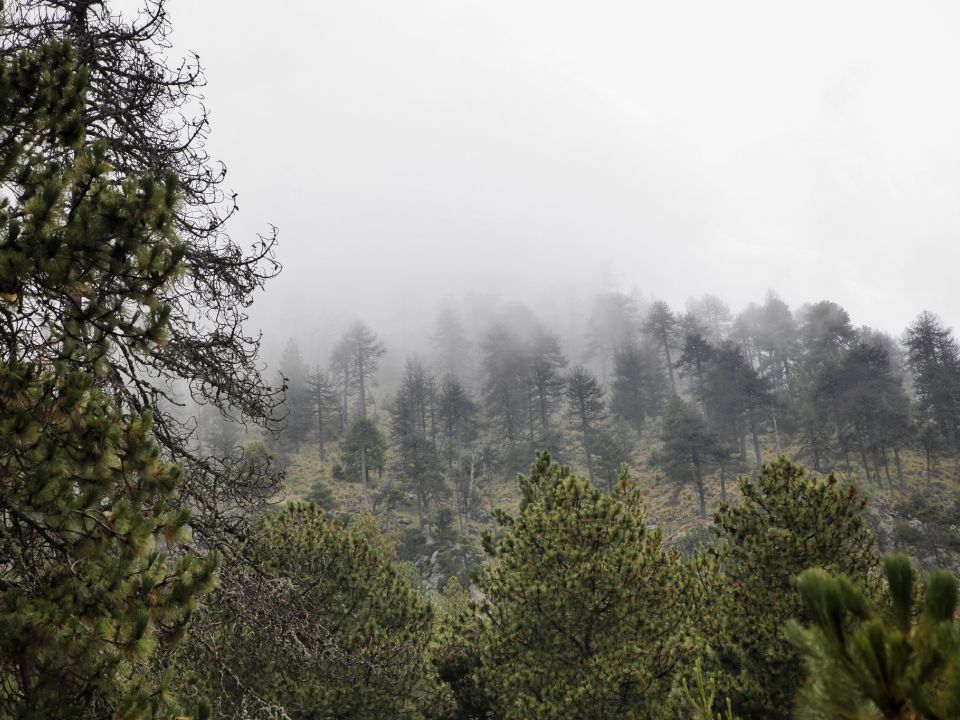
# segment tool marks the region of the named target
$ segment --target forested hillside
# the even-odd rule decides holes
[[[528,309],[470,318],[446,302],[417,354],[399,359],[377,330],[358,321],[330,339],[325,357],[305,358],[293,338],[268,366],[247,313],[259,291],[282,280],[275,233],[240,242],[226,233],[238,206],[205,147],[209,129],[199,59],[171,60],[170,24],[164,0],[149,0],[132,16],[101,0],[9,0],[2,7],[0,58],[0,671],[0,720],[366,719],[851,718],[960,718],[960,646],[955,569],[960,567],[960,346],[949,327],[926,311],[895,337],[861,326],[830,299],[791,308],[774,293],[735,314],[719,298],[697,292],[683,311],[614,291],[594,297],[583,334],[555,333]],[[403,371],[384,380],[387,364]]]

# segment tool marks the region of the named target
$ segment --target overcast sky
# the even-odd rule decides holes
[[[276,332],[320,326],[344,310],[384,323],[413,317],[438,298],[486,288],[519,300],[632,287],[681,307],[689,295],[716,293],[738,308],[773,288],[792,306],[828,297],[845,305],[855,320],[897,333],[925,307],[960,325],[960,74],[960,4],[953,2],[566,2],[558,0],[274,0],[171,0],[176,48],[197,50],[206,69],[213,130],[210,148],[229,165],[228,185],[240,193],[241,212],[231,231],[240,240],[274,223],[280,228],[283,275],[270,287],[254,318]]]

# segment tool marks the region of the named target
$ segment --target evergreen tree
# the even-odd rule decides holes
[[[664,359],[670,382],[671,393],[676,395],[676,385],[674,375],[674,366],[672,355],[678,340],[679,325],[675,316],[665,302],[659,301],[653,304],[648,313],[643,327],[645,332],[655,340]]]
[[[487,334],[482,343],[484,380],[483,391],[487,414],[496,422],[496,429],[506,443],[511,444],[521,439],[525,421],[526,377],[526,352],[521,342],[513,332],[501,325],[495,327]]]
[[[436,366],[442,376],[451,375],[458,378],[464,378],[471,377],[472,370],[470,360],[470,343],[460,317],[452,308],[444,308],[437,317],[431,338]]]
[[[132,274],[128,290],[146,284],[164,314],[165,337],[150,353],[123,353],[140,334],[127,327],[151,323],[156,311],[144,307],[126,323],[102,323],[87,337],[75,340],[101,349],[111,345],[117,352],[73,354],[68,361],[81,372],[95,372],[98,382],[127,406],[152,410],[155,436],[166,452],[185,465],[185,494],[194,510],[193,537],[219,543],[237,522],[236,513],[228,522],[210,496],[232,494],[225,501],[235,505],[247,501],[245,488],[229,488],[222,466],[196,455],[193,419],[178,413],[174,387],[186,383],[194,400],[232,411],[259,424],[269,423],[280,397],[262,378],[258,361],[259,338],[244,330],[247,310],[256,292],[281,269],[272,256],[276,240],[273,232],[246,247],[230,239],[225,224],[236,208],[234,196],[223,193],[224,165],[212,162],[205,148],[210,124],[200,91],[206,80],[195,55],[180,62],[169,57],[171,28],[165,0],[144,0],[134,12],[121,12],[107,0],[15,0],[3,15],[8,28],[0,40],[3,53],[42,48],[53,38],[70,40],[90,82],[74,117],[74,131],[82,128],[92,148],[81,163],[74,163],[75,148],[68,144],[48,145],[43,153],[61,165],[77,168],[76,195],[89,209],[99,202],[110,222],[123,221],[132,236],[113,246],[101,245],[102,259],[107,262],[111,248],[126,257],[147,225],[134,229],[144,217],[122,203],[107,209],[99,185],[107,165],[112,177],[137,183],[125,195],[132,204],[137,191],[146,191],[164,211],[164,232],[177,234],[176,282],[151,282],[144,275]],[[45,363],[62,359],[59,339],[76,335],[75,318],[80,313],[88,327],[109,296],[116,296],[123,273],[116,272],[112,284],[103,285],[95,273],[79,273],[64,282],[59,273],[49,275],[54,293],[23,294],[20,312],[4,319],[17,333],[18,352]],[[64,256],[66,246],[49,245],[46,262]],[[170,258],[157,251],[150,259],[156,272]],[[75,91],[75,81],[64,79],[64,101]],[[166,202],[175,189],[180,203]],[[62,206],[63,217],[80,218]],[[132,178],[153,178],[149,186]],[[63,303],[64,289],[69,287],[71,298]]]
[[[687,321],[684,333],[684,340],[680,356],[675,366],[680,370],[681,377],[687,377],[692,376],[695,380],[695,392],[702,399],[705,394],[705,378],[713,353],[713,348],[704,336],[702,329]]]
[[[600,357],[601,378],[606,382],[613,358],[621,349],[636,344],[639,339],[641,322],[640,312],[634,299],[622,293],[610,292],[597,297],[591,310],[588,325],[589,329],[588,346],[591,357]]]
[[[554,334],[542,328],[538,328],[530,338],[528,356],[528,395],[531,399],[535,418],[530,424],[531,433],[537,428],[533,442],[544,448],[548,448],[555,443],[551,422],[551,418],[563,399],[565,387],[565,382],[562,372],[568,363],[561,347],[559,338]]]
[[[330,357],[330,365],[332,374],[336,379],[340,403],[339,412],[341,431],[346,434],[351,418],[350,409],[350,404],[355,388],[352,371],[353,369],[351,347],[345,334],[333,347]]]
[[[889,599],[888,607],[878,611],[861,589],[843,575],[833,575],[817,567],[800,574],[798,585],[812,623],[805,628],[794,621],[787,628],[789,637],[806,656],[810,677],[798,700],[798,718],[820,719],[880,717],[891,720],[912,720],[960,717],[960,633],[956,622],[957,588],[956,578],[946,570],[932,570],[919,594],[914,587],[915,575],[907,556],[890,554],[883,561]],[[922,598],[918,608],[914,608],[914,597]]]
[[[655,717],[664,711],[674,666],[679,662],[684,611],[676,599],[683,595],[686,578],[680,555],[663,548],[659,533],[646,528],[636,493],[625,482],[616,496],[607,495],[553,463],[548,454],[540,454],[529,476],[520,479],[521,501],[517,516],[497,515],[505,533],[497,543],[488,537],[485,545],[496,561],[480,580],[484,599],[479,609],[477,682],[469,684],[495,703],[495,718],[580,718],[587,720],[620,717]]]
[[[793,698],[803,680],[803,664],[798,651],[784,637],[783,628],[788,619],[805,617],[801,599],[794,590],[794,578],[807,567],[820,567],[843,573],[868,587],[877,564],[873,537],[864,512],[865,500],[855,488],[842,488],[836,478],[814,479],[806,478],[803,469],[782,458],[764,466],[755,480],[742,476],[737,485],[743,500],[737,505],[722,505],[714,519],[721,540],[702,555],[700,560],[712,568],[699,623],[713,653],[723,695],[731,696],[736,713],[744,718],[789,718]]]
[[[222,591],[200,620],[212,626],[213,646],[187,645],[181,682],[209,695],[219,718],[275,717],[303,720],[337,718],[364,720],[368,718],[423,718],[436,703],[436,680],[426,656],[432,617],[431,605],[412,584],[408,575],[396,564],[372,517],[359,515],[346,526],[330,520],[317,505],[293,502],[278,512],[263,514],[251,551],[252,565],[244,569],[244,584],[253,584],[254,592],[241,597]],[[238,602],[246,603],[242,609],[232,607]]]
[[[345,340],[348,348],[351,367],[350,380],[354,385],[358,402],[358,412],[360,417],[365,418],[370,399],[368,395],[369,388],[376,385],[376,374],[380,358],[385,354],[386,350],[375,334],[363,323],[357,321],[345,335]]]
[[[798,328],[790,309],[780,298],[770,291],[763,306],[759,308],[756,320],[756,349],[759,357],[758,372],[777,388],[783,388],[789,382],[792,364],[799,348]]]
[[[321,458],[325,457],[325,440],[329,437],[336,427],[330,418],[338,416],[340,398],[332,380],[328,374],[320,371],[319,366],[314,372],[307,375],[306,382],[312,405],[312,409],[316,422],[318,444]]]
[[[643,425],[648,417],[658,417],[662,413],[666,395],[666,380],[661,368],[656,351],[648,346],[629,345],[622,348],[615,354],[612,385],[611,410],[614,415],[631,426],[637,432],[637,438],[641,437]]]
[[[153,434],[151,413],[123,407],[96,386],[111,377],[114,354],[120,349],[132,364],[158,351],[170,335],[170,308],[163,299],[183,271],[184,249],[175,235],[172,218],[177,199],[176,178],[130,177],[110,170],[103,145],[84,146],[82,115],[87,72],[77,68],[69,43],[47,42],[24,52],[0,54],[0,174],[6,192],[0,202],[0,307],[0,549],[0,716],[27,718],[171,717],[179,710],[168,694],[166,676],[151,663],[181,638],[199,596],[213,586],[216,554],[201,560],[180,551],[190,514],[176,503],[183,488],[182,467],[163,460]]]
[[[663,442],[662,457],[663,466],[668,476],[675,482],[691,484],[697,496],[699,516],[706,516],[706,476],[716,452],[716,441],[699,410],[694,404],[675,395],[669,402],[664,416],[661,438]]]
[[[594,462],[594,444],[599,422],[605,417],[604,389],[592,373],[582,366],[578,365],[572,369],[567,379],[566,388],[566,396],[571,426],[579,435],[586,462],[590,481],[595,483],[596,477]]]
[[[439,431],[441,455],[446,459],[448,475],[455,490],[461,532],[464,530],[464,519],[470,515],[478,492],[477,481],[478,452],[475,444],[479,434],[478,417],[479,409],[462,384],[454,376],[447,376],[442,383],[437,405],[437,420]]]
[[[308,372],[297,344],[291,338],[287,343],[280,357],[279,368],[285,390],[286,420],[285,434],[295,449],[305,440],[312,427],[311,394],[308,382]]]
[[[629,442],[619,433],[610,428],[602,428],[597,432],[594,444],[594,449],[596,456],[595,464],[597,475],[597,479],[608,492],[613,492],[618,479],[630,460],[631,447]]]
[[[396,454],[395,466],[398,477],[413,489],[417,503],[419,527],[423,531],[433,499],[450,491],[444,483],[441,461],[433,436],[434,419],[431,415],[431,410],[436,401],[433,379],[419,360],[412,359],[407,362],[401,385],[390,411],[392,418],[391,437]]]
[[[733,316],[728,305],[719,298],[710,294],[705,294],[699,299],[687,301],[687,310],[707,329],[706,336],[710,344],[718,345],[728,338],[733,322]]]
[[[960,350],[952,332],[933,313],[923,312],[906,331],[904,341],[908,354],[908,363],[913,375],[914,385],[924,415],[936,423],[941,434],[954,454],[960,453]]]
[[[341,463],[346,479],[353,481],[359,481],[363,484],[364,504],[369,510],[370,506],[370,495],[369,490],[371,469],[376,469],[380,474],[384,470],[386,462],[386,442],[383,435],[372,420],[358,417],[350,425],[341,445]]]

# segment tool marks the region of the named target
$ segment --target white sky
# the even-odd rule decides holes
[[[638,289],[680,307],[688,296],[715,292],[738,308],[773,288],[792,306],[829,297],[848,308],[856,324],[868,323],[897,334],[923,308],[960,325],[960,244],[960,4],[953,2],[570,2],[559,0],[274,0],[170,0],[176,49],[195,49],[206,67],[213,124],[211,150],[229,166],[228,185],[240,192],[241,213],[231,231],[241,241],[273,222],[280,228],[283,274],[269,289],[254,318],[275,333],[318,329],[344,310],[379,322],[423,322],[416,316],[442,297],[485,288],[519,301],[564,292],[587,295],[603,286]]]

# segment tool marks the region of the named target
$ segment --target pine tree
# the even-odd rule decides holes
[[[581,447],[584,453],[590,481],[596,482],[596,473],[594,463],[594,447],[598,424],[605,416],[604,389],[590,371],[579,365],[571,370],[566,382],[566,396],[571,427],[579,434]]]
[[[74,353],[68,360],[78,371],[96,373],[99,383],[129,406],[153,411],[155,434],[163,449],[185,466],[186,494],[194,510],[193,536],[216,544],[235,532],[238,513],[227,519],[209,497],[226,495],[229,481],[220,465],[197,455],[193,419],[178,412],[174,387],[187,383],[194,401],[211,404],[259,424],[269,423],[281,397],[262,378],[258,360],[259,340],[244,328],[252,298],[280,269],[274,258],[275,232],[242,246],[230,238],[225,224],[236,208],[234,196],[223,193],[224,166],[211,160],[205,147],[210,124],[202,96],[203,71],[194,55],[181,61],[169,57],[171,28],[165,0],[144,0],[123,12],[108,0],[15,0],[3,15],[8,28],[0,38],[3,53],[44,47],[52,37],[71,41],[89,83],[74,115],[74,131],[83,129],[90,147],[81,163],[74,163],[75,147],[65,144],[47,145],[45,156],[78,172],[73,188],[89,208],[99,203],[109,221],[124,224],[130,238],[117,231],[117,261],[122,263],[143,231],[151,228],[129,203],[106,208],[97,177],[109,165],[111,176],[139,184],[125,194],[131,203],[137,192],[148,191],[157,209],[164,206],[163,232],[177,234],[175,282],[153,282],[148,275],[115,273],[113,284],[104,285],[94,272],[64,279],[58,271],[48,276],[53,294],[23,295],[20,312],[3,320],[17,332],[17,351],[45,363],[61,360],[60,338],[74,337],[78,313],[88,322],[110,309],[108,297],[143,291],[155,298],[156,310],[143,307],[122,324],[100,323],[90,335],[77,341],[90,347],[90,353]],[[130,329],[151,324],[162,307],[164,339],[149,352],[125,352],[141,334]],[[159,279],[169,258],[150,243],[141,251]],[[245,489],[229,488],[231,504],[247,501]],[[65,246],[46,248],[48,266]],[[76,89],[73,79],[64,82],[64,100]],[[175,190],[180,202],[170,203],[163,198]],[[109,261],[109,246],[101,245],[102,261]],[[82,225],[79,214],[62,212]],[[123,290],[120,278],[132,279]],[[98,352],[109,345],[117,352]]]
[[[320,371],[319,367],[312,373],[308,373],[306,380],[314,415],[316,419],[317,438],[321,458],[325,458],[325,441],[333,430],[332,416],[336,416],[338,412],[340,399],[337,391],[329,375]]]
[[[664,416],[661,437],[663,442],[662,455],[663,466],[669,478],[678,483],[690,483],[696,493],[699,516],[706,516],[706,477],[716,453],[717,442],[707,425],[702,414],[694,404],[675,395],[669,402]]]
[[[562,371],[567,365],[567,360],[562,350],[559,338],[555,334],[539,327],[530,338],[528,356],[528,395],[531,399],[535,416],[535,420],[530,423],[530,429],[534,436],[534,444],[538,444],[543,449],[547,449],[556,444],[552,426],[552,417],[563,399],[565,383]]]
[[[433,436],[433,419],[430,412],[436,401],[434,381],[421,362],[413,359],[408,360],[400,388],[390,410],[392,418],[391,437],[396,455],[394,465],[398,477],[413,489],[417,504],[419,527],[423,531],[433,499],[450,492],[444,481],[441,462]]]
[[[648,346],[630,345],[622,348],[615,354],[612,385],[611,410],[614,415],[630,425],[637,432],[637,438],[641,437],[644,424],[648,417],[658,417],[662,414],[667,394],[666,381],[656,351]]]
[[[674,374],[673,352],[677,344],[679,327],[675,316],[665,302],[659,301],[652,305],[647,315],[643,330],[656,341],[663,356],[664,362],[667,369],[672,394],[676,395],[676,384]]]
[[[806,478],[803,469],[782,458],[763,466],[756,480],[742,476],[737,485],[743,500],[738,505],[722,505],[714,519],[721,540],[700,557],[702,562],[714,568],[708,572],[708,590],[699,624],[713,653],[721,693],[732,698],[735,712],[744,718],[789,718],[792,699],[802,683],[803,667],[799,652],[784,638],[783,627],[790,618],[804,618],[802,601],[794,589],[794,580],[805,568],[820,567],[845,574],[868,587],[878,562],[874,547],[875,540],[864,512],[865,500],[854,487],[843,488],[833,475],[823,479]]]
[[[521,501],[517,516],[497,515],[505,534],[496,542],[487,537],[486,548],[496,560],[480,580],[484,599],[479,609],[477,682],[471,684],[496,704],[495,718],[580,718],[587,720],[620,717],[655,717],[663,710],[671,684],[671,670],[680,660],[684,609],[678,599],[683,596],[686,578],[680,555],[663,548],[659,533],[646,527],[635,491],[625,481],[616,496],[607,495],[553,462],[547,453],[540,453],[530,475],[520,479]]]
[[[436,703],[437,678],[429,665],[427,651],[433,614],[431,605],[393,559],[388,545],[371,515],[358,515],[346,526],[330,520],[317,505],[298,502],[262,516],[250,550],[252,564],[244,569],[243,584],[251,584],[254,591],[240,595],[221,592],[201,620],[210,625],[216,657],[211,657],[210,648],[197,644],[184,647],[182,683],[208,695],[219,717],[281,717],[294,719],[335,718],[362,720],[369,718],[421,719]]]
[[[889,601],[886,608],[879,611],[862,590],[847,578],[816,568],[802,572],[797,583],[812,622],[806,628],[792,620],[786,633],[806,658],[810,678],[798,698],[798,717],[811,720],[831,720],[835,718],[883,718],[891,720],[912,720],[960,717],[960,633],[955,616],[957,608],[957,585],[955,577],[945,569],[930,572],[920,593],[915,590],[915,574],[906,555],[889,555],[883,560]]]
[[[448,475],[455,490],[461,532],[464,528],[464,521],[471,513],[478,492],[477,481],[478,452],[475,444],[479,435],[478,408],[464,386],[454,377],[449,375],[443,380],[437,404],[437,420],[439,431],[440,453],[446,459]]]
[[[295,449],[306,439],[312,425],[312,414],[311,410],[312,396],[308,382],[308,372],[299,348],[292,338],[287,343],[280,357],[279,368],[285,390],[284,398],[286,409],[286,424],[284,433]]]
[[[76,66],[69,43],[50,42],[16,55],[5,50],[0,57],[0,177],[6,190],[0,204],[0,469],[0,712],[0,716],[32,718],[169,717],[179,710],[166,691],[166,677],[151,662],[181,638],[199,596],[213,586],[217,555],[200,560],[180,548],[190,515],[176,502],[184,488],[182,468],[163,459],[154,438],[150,412],[122,405],[97,386],[112,378],[112,362],[118,350],[132,363],[160,351],[170,332],[170,307],[162,299],[183,272],[184,248],[175,235],[172,218],[178,195],[176,177],[129,177],[110,169],[104,145],[84,146],[82,114],[87,73]]]
[[[350,425],[341,445],[341,463],[346,479],[362,483],[365,508],[370,509],[370,470],[374,469],[381,473],[385,469],[387,445],[382,433],[371,419],[358,417]]]
[[[376,385],[376,375],[380,358],[385,354],[386,350],[384,346],[373,332],[363,323],[357,321],[346,334],[344,339],[349,350],[349,361],[351,366],[350,379],[354,386],[358,403],[358,413],[360,417],[365,418],[370,400],[368,393],[371,387]]]

